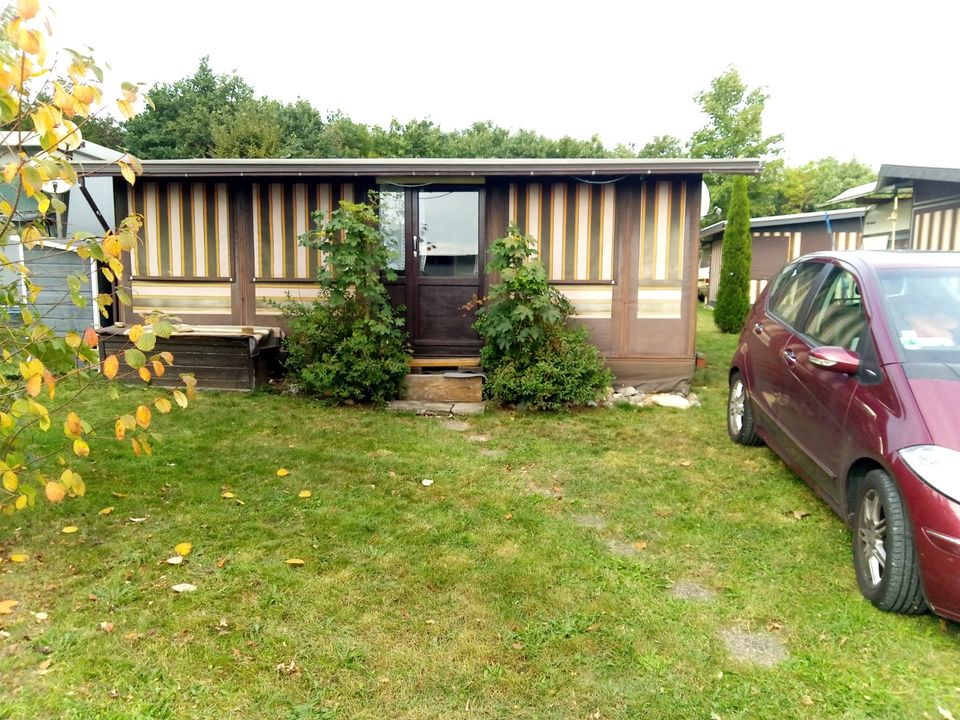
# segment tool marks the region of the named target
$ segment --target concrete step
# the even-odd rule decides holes
[[[444,372],[442,373],[410,373],[404,379],[401,391],[401,400],[427,402],[470,403],[482,402],[483,375],[478,373],[456,372]]]

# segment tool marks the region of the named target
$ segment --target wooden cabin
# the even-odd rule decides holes
[[[752,304],[769,281],[785,264],[804,254],[827,250],[847,250],[862,249],[863,221],[866,207],[751,218],[752,252],[750,279],[750,300]],[[706,294],[706,302],[712,305],[716,302],[721,266],[723,238],[726,220],[709,226],[699,231],[705,259],[709,262],[709,284]]]
[[[756,160],[626,159],[583,160],[393,159],[266,160],[201,159],[143,161],[143,175],[132,188],[115,177],[116,216],[134,212],[144,215],[142,241],[129,261],[133,306],[125,318],[159,309],[195,326],[271,327],[282,323],[274,302],[289,296],[307,302],[318,296],[314,278],[323,258],[299,244],[298,237],[312,227],[313,212],[328,214],[343,200],[363,200],[369,190],[380,191],[382,225],[399,279],[388,287],[395,302],[406,307],[407,328],[416,358],[476,358],[480,344],[464,305],[488,292],[487,249],[513,222],[535,238],[551,282],[575,304],[578,322],[585,324],[619,381],[661,391],[686,387],[693,372],[701,181],[703,173],[755,174],[760,170]]]
[[[866,206],[864,222],[864,245],[871,249],[908,249],[930,251],[960,251],[960,169],[896,165],[881,165],[877,181],[848,190],[829,201],[826,205],[853,200]]]

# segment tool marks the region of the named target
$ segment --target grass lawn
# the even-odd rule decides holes
[[[880,613],[859,596],[853,575],[849,529],[767,450],[736,447],[724,429],[725,369],[736,339],[718,336],[703,311],[699,341],[711,364],[694,379],[702,409],[619,409],[554,415],[489,412],[459,432],[438,420],[348,408],[326,409],[296,398],[206,393],[188,411],[157,420],[168,437],[152,458],[138,459],[106,438],[92,444],[87,497],[0,519],[0,556],[26,552],[28,562],[0,564],[0,597],[19,600],[15,613],[0,619],[0,718],[723,718],[941,718],[940,706],[960,717],[960,632],[932,616],[909,618]],[[723,636],[736,630],[779,641],[787,656],[772,668],[733,658]],[[164,563],[182,540],[195,547],[181,567]],[[713,594],[708,600],[675,597],[675,584]],[[108,402],[85,412],[105,417],[115,409]],[[170,588],[191,582],[197,591],[177,595]],[[129,389],[126,403],[152,391]],[[303,558],[302,568],[285,565],[287,558]],[[220,497],[227,490],[245,504]]]

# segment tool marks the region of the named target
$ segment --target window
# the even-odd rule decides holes
[[[818,346],[837,346],[856,351],[862,343],[866,330],[866,319],[863,309],[859,286],[851,273],[835,265],[830,271],[822,287],[814,299],[804,331]]]
[[[779,317],[788,325],[794,325],[799,319],[805,303],[817,277],[824,266],[820,263],[807,262],[787,266],[775,280],[768,304],[769,311]]]

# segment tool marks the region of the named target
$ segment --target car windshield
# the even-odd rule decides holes
[[[903,362],[960,363],[960,268],[910,268],[884,270],[878,273],[892,328]]]

